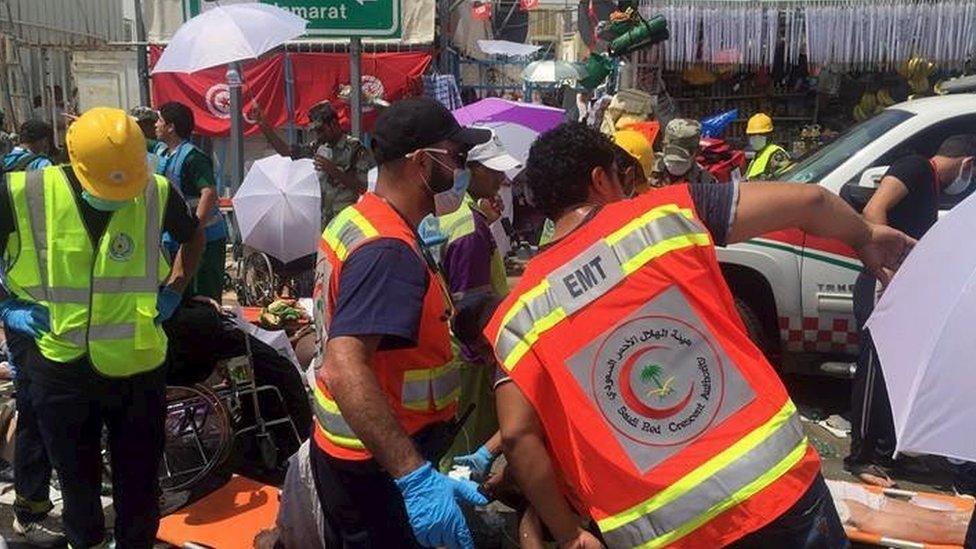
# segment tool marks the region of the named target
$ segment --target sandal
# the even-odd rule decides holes
[[[888,474],[884,468],[876,464],[870,464],[857,465],[846,468],[851,474],[859,479],[863,483],[884,488],[893,488],[898,485]]]

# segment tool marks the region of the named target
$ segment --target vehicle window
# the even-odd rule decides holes
[[[877,115],[852,127],[832,142],[807,157],[788,169],[780,178],[784,181],[804,183],[819,181],[845,161],[855,152],[863,148],[873,141],[899,124],[910,118],[915,114],[895,109],[888,109]]]

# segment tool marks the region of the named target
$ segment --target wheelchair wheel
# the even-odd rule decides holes
[[[241,301],[248,306],[263,306],[269,304],[275,297],[276,285],[275,274],[269,258],[265,254],[258,252],[253,252],[245,256],[238,273],[244,295]]]
[[[226,407],[213,392],[202,386],[189,387],[172,386],[167,388],[165,428],[165,445],[159,473],[160,487],[164,494],[188,490],[203,479],[227,458],[233,436],[231,423]]]

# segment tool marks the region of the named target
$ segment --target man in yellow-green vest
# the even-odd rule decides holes
[[[181,197],[164,178],[148,172],[145,138],[135,119],[118,109],[94,108],[82,115],[69,127],[66,138],[70,164],[11,174],[0,184],[0,242],[5,270],[0,298],[0,319],[22,349],[19,367],[31,370],[30,398],[45,448],[58,475],[63,496],[65,533],[70,547],[95,547],[107,542],[100,498],[102,462],[101,447],[103,426],[107,428],[112,474],[115,519],[114,534],[117,547],[152,547],[159,521],[157,472],[164,444],[165,384],[163,366],[168,342],[160,324],[174,313],[187,279],[195,269],[203,249],[203,234]],[[181,245],[171,268],[161,250],[161,232],[168,230]]]
[[[468,190],[461,207],[455,212],[438,218],[439,229],[446,239],[440,248],[440,261],[453,298],[459,309],[471,303],[478,294],[496,294],[499,298],[507,295],[508,287],[504,263],[489,226],[501,215],[501,202],[498,196],[501,186],[507,180],[506,173],[521,168],[521,163],[507,152],[498,136],[493,132],[490,140],[472,148],[468,153],[466,165],[471,174]],[[491,393],[491,382],[493,369],[485,365],[477,352],[453,337],[452,342],[462,381],[459,405],[463,411],[472,403],[476,408],[463,427],[465,436],[458,436],[447,457],[464,454],[454,460],[457,464],[469,466],[476,475],[483,472],[499,449],[493,452],[483,444],[498,428]]]
[[[748,136],[752,157],[745,174],[746,179],[755,180],[767,180],[772,179],[789,165],[790,161],[789,153],[780,146],[769,141],[773,131],[773,123],[771,118],[764,113],[757,113],[748,120],[746,132]]]

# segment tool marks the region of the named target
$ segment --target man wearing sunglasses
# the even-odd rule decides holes
[[[380,169],[375,192],[366,192],[358,202],[339,213],[322,234],[316,271],[315,314],[320,346],[314,390],[315,421],[311,459],[317,489],[326,518],[325,533],[328,547],[474,547],[458,503],[487,504],[474,483],[453,480],[437,472],[431,463],[438,461],[457,409],[460,379],[453,365],[448,325],[452,312],[450,293],[428,251],[420,244],[416,229],[427,216],[450,214],[460,206],[470,175],[465,166],[467,150],[491,137],[488,130],[461,127],[442,105],[426,97],[395,102],[379,116],[373,135],[374,153]]]

